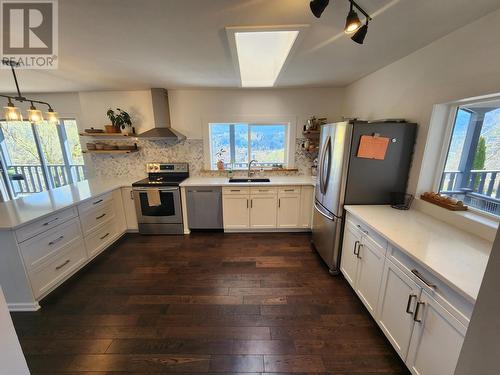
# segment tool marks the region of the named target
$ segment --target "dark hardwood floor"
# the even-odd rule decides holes
[[[205,233],[186,236],[148,236],[130,235],[114,248],[106,252],[42,302],[42,310],[35,313],[13,313],[14,323],[32,374],[170,374],[179,372],[196,374],[219,373],[409,374],[406,368],[346,282],[342,277],[331,277],[315,253],[310,251],[309,234],[240,234]]]

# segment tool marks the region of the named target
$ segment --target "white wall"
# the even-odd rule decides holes
[[[396,62],[381,69],[348,86],[346,90],[344,114],[370,120],[385,118],[404,118],[419,123],[416,152],[409,182],[409,190],[415,193],[433,104],[500,92],[500,11],[496,11],[444,37]]]
[[[343,89],[337,88],[303,88],[299,89],[217,89],[209,90],[201,89],[197,90],[189,89],[169,90],[170,111],[172,127],[184,134],[189,138],[203,139],[203,127],[210,121],[234,121],[241,118],[283,117],[296,119],[299,128],[311,115],[325,116],[331,121],[339,120],[342,115]]]

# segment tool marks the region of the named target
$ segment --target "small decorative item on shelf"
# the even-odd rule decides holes
[[[120,133],[127,135],[132,134],[132,124],[130,115],[126,112],[119,108],[116,109],[116,112],[110,108],[107,112],[107,115],[111,122],[111,125],[105,125],[106,132],[111,133]]]
[[[317,118],[313,115],[306,123],[303,128],[303,130],[304,134],[315,133],[319,132],[319,130],[320,126],[326,124],[327,122],[327,118]]]
[[[95,143],[95,149],[98,150],[104,150],[104,148],[105,144],[103,143]]]
[[[283,168],[283,164],[275,163],[277,164],[273,164],[272,167],[273,170],[282,170]]]
[[[469,208],[464,205],[463,201],[458,200],[450,197],[442,196],[438,193],[432,192],[425,192],[419,197],[423,200],[428,202],[450,210],[455,211],[465,211]]]
[[[224,171],[224,162],[222,159],[223,156],[226,151],[222,148],[216,153],[217,160],[218,158],[217,165],[217,169],[220,171]]]
[[[88,129],[83,130],[86,132],[84,133],[93,134],[100,134],[104,133],[104,130],[102,129],[96,129],[92,127]]]
[[[96,150],[96,144],[92,143],[86,143],[87,150]]]
[[[313,163],[311,167],[311,175],[313,176],[317,176],[318,160],[317,156],[313,161]]]

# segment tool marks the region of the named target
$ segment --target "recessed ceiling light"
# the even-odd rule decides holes
[[[239,72],[242,87],[273,87],[282,71],[284,66],[291,54],[292,50],[296,47],[300,32],[303,26],[285,28],[287,27],[227,28],[227,31],[236,67]]]

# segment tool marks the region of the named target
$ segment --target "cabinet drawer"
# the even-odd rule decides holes
[[[78,219],[74,218],[50,230],[40,234],[25,242],[20,245],[20,250],[27,269],[30,270],[35,268],[60,252],[70,244],[77,241],[80,241],[82,237]]]
[[[364,235],[369,237],[367,240],[372,242],[383,251],[385,255],[387,249],[388,243],[386,239],[378,234],[378,233],[369,227],[364,223],[349,213],[348,212],[347,218],[349,222],[361,231]]]
[[[300,194],[301,190],[300,186],[287,186],[285,187],[280,187],[278,193],[279,191],[279,195],[298,194]]]
[[[277,189],[276,188],[268,187],[251,187],[250,190],[250,194],[255,195],[264,194],[268,194],[266,195],[272,194],[270,195],[276,194]]]
[[[86,255],[82,240],[78,240],[61,250],[60,254],[47,262],[32,270],[28,273],[35,298],[39,298],[47,293],[60,283],[77,271],[86,260]]]
[[[99,204],[98,206],[87,209],[80,217],[83,233],[85,237],[101,226],[115,215],[113,207],[113,202],[111,201],[103,205]]]
[[[101,207],[105,205],[113,200],[112,193],[107,193],[91,199],[85,202],[78,205],[78,212],[80,216],[87,211],[90,210],[94,209],[98,207]]]
[[[116,223],[112,220],[108,220],[98,229],[90,235],[85,237],[85,242],[89,259],[95,256],[101,252],[115,240],[117,234],[117,230]]]
[[[224,195],[248,195],[250,191],[250,188],[248,187],[238,187],[234,186],[236,187],[223,187],[223,189],[222,190]]]
[[[25,241],[60,224],[68,220],[77,216],[76,208],[72,207],[46,217],[42,219],[27,225],[20,228],[15,232],[17,240],[20,243]]]

